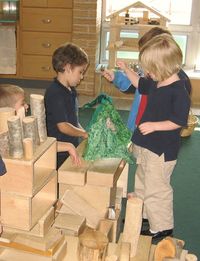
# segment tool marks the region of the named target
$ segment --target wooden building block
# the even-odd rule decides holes
[[[54,207],[50,207],[50,208],[44,215],[36,224],[30,231],[28,231],[12,228],[5,226],[3,228],[4,231],[9,233],[26,234],[31,236],[44,237],[47,233],[48,232],[50,227],[53,223],[55,219],[55,212]]]
[[[64,261],[80,261],[78,257],[78,250],[79,242],[79,238],[77,237],[67,235],[66,234],[65,239],[67,242],[67,253],[63,260]]]
[[[109,235],[109,241],[113,243],[116,243],[118,240],[120,234],[121,218],[121,211],[118,209],[116,209],[115,212],[115,219],[109,219],[110,223],[111,221],[113,225],[112,226],[111,231]],[[107,220],[106,218],[105,220]]]
[[[122,204],[123,190],[123,188],[119,187],[117,187],[116,194],[115,204],[115,208],[121,210]]]
[[[112,221],[108,219],[103,219],[105,220],[101,220],[99,224],[98,230],[104,234],[105,235],[106,235],[110,243],[112,240],[112,231],[113,223]]]
[[[53,256],[46,256],[40,255],[36,253],[32,253],[26,252],[23,251],[10,248],[3,248],[3,250],[0,254],[0,260],[5,261],[12,261],[10,260],[19,261],[59,261],[63,261],[67,251],[67,243],[65,240]]]
[[[151,242],[152,238],[148,236],[144,236],[140,235],[138,243],[137,251],[135,256],[130,258],[130,261],[149,261],[149,258],[151,246]]]
[[[23,196],[13,193],[9,192],[1,191],[1,216],[3,225],[24,230],[30,230],[53,204],[57,201],[57,171],[53,171],[46,184],[39,192],[32,197]]]
[[[131,245],[131,257],[133,257],[135,256],[137,251],[137,247],[139,239],[141,228],[142,218],[142,214],[143,202],[140,198],[134,197],[131,198],[127,200],[126,210],[125,221],[122,239],[122,242],[129,242]]]
[[[90,163],[81,158],[81,165],[79,166],[74,165],[70,157],[60,166],[60,167],[58,170],[58,181],[59,183],[75,185],[84,185],[86,182],[86,174],[88,167],[90,164]],[[83,141],[77,148],[77,150],[80,156],[81,156],[85,147],[85,141]]]
[[[98,225],[100,220],[104,218],[104,216],[102,215],[86,201],[83,199],[77,194],[72,190],[66,190],[66,191],[63,197],[62,196],[61,202],[70,208],[77,214],[81,216],[86,217],[86,223],[89,227],[93,228],[97,228]]]
[[[59,214],[56,218],[53,226],[61,230],[64,235],[68,235],[77,236],[82,233],[86,225],[86,218],[78,215],[66,214]]]
[[[117,187],[119,187],[123,189],[123,192],[122,197],[126,198],[127,196],[128,179],[129,166],[129,165],[130,164],[126,163],[122,172],[117,182]]]
[[[108,238],[102,233],[99,231],[88,228],[86,228],[84,232],[79,236],[79,257],[80,261],[104,261],[105,259],[108,242]]]
[[[17,234],[13,241],[13,242],[26,245],[39,250],[44,251],[48,251],[52,253],[52,255],[54,254],[59,247],[63,242],[64,241],[64,237],[61,232],[61,231],[53,227],[51,227],[47,234],[43,238],[39,237],[32,236],[24,234]]]
[[[104,215],[106,214],[109,206],[113,206],[115,205],[116,193],[116,186],[112,187],[99,186],[95,185],[90,185],[86,184],[83,186],[68,185],[60,183],[59,186],[59,198],[61,198],[64,194],[66,190],[72,190],[82,198],[88,202],[91,206],[95,208],[101,213]]]
[[[103,159],[94,161],[87,171],[87,184],[94,185],[112,187],[116,185],[118,179],[122,172],[124,168],[126,163],[123,160],[114,158],[111,158],[107,159]]]
[[[42,188],[51,174],[56,168],[56,138],[48,138],[45,142],[38,146],[31,160],[19,159],[15,159],[4,157],[3,159],[6,165],[7,170],[7,174],[1,177],[0,182],[0,188],[5,192],[10,192],[17,193],[24,196],[28,196],[32,197]]]

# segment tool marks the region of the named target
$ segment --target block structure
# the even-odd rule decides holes
[[[57,199],[57,182],[56,159],[56,138],[46,138],[48,139],[37,148],[31,160],[19,159],[13,159],[8,157],[3,159],[6,165],[7,173],[0,181],[1,193],[1,218],[3,226],[5,226],[17,229],[21,229],[27,231],[31,230],[33,227],[39,220],[53,205]]]

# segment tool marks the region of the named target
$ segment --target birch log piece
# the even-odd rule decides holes
[[[38,144],[39,146],[40,144],[40,140],[38,131],[38,127],[36,117],[32,116],[27,116],[29,117],[25,117],[22,122],[23,128],[24,139],[25,138],[31,138],[33,143],[34,151]]]
[[[131,245],[131,251],[130,256],[133,257],[136,255],[137,247],[141,229],[142,219],[142,212],[143,202],[140,198],[134,197],[132,197],[127,200],[127,202],[126,211],[124,229],[122,238],[122,242],[129,242]]]
[[[23,151],[22,134],[22,129],[20,120],[19,116],[13,116],[9,118],[7,122],[8,124],[8,130],[9,148],[9,155],[14,158],[22,158],[23,156]]]
[[[33,146],[33,142],[32,138],[25,138],[23,139],[23,143],[24,155],[25,159],[30,160],[33,158],[33,153],[34,155],[33,150],[34,152]]]
[[[1,108],[0,109],[0,133],[2,132],[6,132],[8,131],[8,127],[7,122],[8,118],[15,115],[15,111],[14,108],[7,107],[3,107]]]
[[[46,117],[44,103],[44,97],[45,96],[36,94],[32,94],[31,93],[30,98],[31,114],[36,117],[38,126],[38,130],[40,139],[40,142],[44,142],[47,138],[46,121]]]
[[[105,259],[106,252],[108,243],[108,239],[104,234],[99,231],[89,228],[87,228],[79,237],[79,261],[104,261]]]
[[[9,154],[9,150],[8,135],[8,131],[6,132],[1,132],[0,135],[0,154],[1,156],[5,156]]]

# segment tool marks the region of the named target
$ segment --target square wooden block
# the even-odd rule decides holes
[[[4,158],[3,159],[6,165],[7,172],[6,175],[2,176],[0,180],[0,186],[4,191],[16,193],[22,195],[31,197],[35,195],[44,185],[46,181],[51,174],[56,168],[56,152],[57,154],[56,145],[56,139],[48,137],[46,141],[36,148],[36,150],[33,156],[33,159],[29,160],[22,159]]]
[[[17,194],[11,192],[1,191],[1,214],[2,224],[6,226],[20,229],[25,230],[30,230],[46,212],[57,200],[57,173],[55,170],[49,178],[47,182],[39,192],[32,197],[24,196]]]

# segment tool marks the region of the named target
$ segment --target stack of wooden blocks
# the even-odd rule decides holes
[[[47,140],[42,143],[37,147],[33,157],[31,160],[21,159],[15,159],[7,157],[3,159],[6,165],[7,171],[6,175],[2,176],[0,180],[1,194],[1,220],[4,232],[0,241],[1,252],[0,257],[4,260],[49,260],[59,260],[60,252],[64,253],[66,244],[64,238],[59,230],[50,227],[54,221],[55,217],[54,205],[57,201],[57,182],[56,159],[56,138],[47,138]]]

